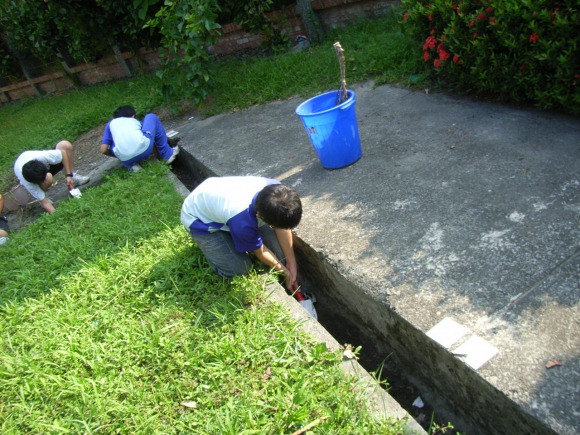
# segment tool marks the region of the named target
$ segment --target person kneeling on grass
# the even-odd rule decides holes
[[[85,184],[89,181],[89,177],[74,172],[74,158],[73,145],[68,141],[64,140],[57,143],[53,150],[35,151],[26,151],[20,154],[16,160],[14,166],[14,171],[19,181],[34,198],[38,200],[43,208],[49,213],[53,213],[55,209],[45,193],[53,185],[53,177],[64,168],[66,175],[66,184],[70,186],[76,186]]]
[[[181,221],[205,256],[215,273],[230,280],[235,276],[246,274],[252,266],[252,261],[247,253],[251,252],[265,265],[284,274],[284,285],[288,291],[293,292],[297,286],[297,266],[293,248],[293,236],[291,230],[299,224],[302,214],[301,201],[296,191],[274,179],[249,176],[245,177],[218,177],[208,178],[192,191],[184,201],[181,212]]]
[[[168,165],[174,161],[180,150],[176,144],[173,148],[169,142],[164,128],[158,116],[152,113],[147,114],[142,123],[135,118],[136,112],[132,106],[127,105],[119,107],[115,110],[113,119],[106,125],[100,151],[105,155],[118,158],[126,169],[135,172],[141,169],[139,162],[147,158],[153,153],[160,159],[165,159]]]

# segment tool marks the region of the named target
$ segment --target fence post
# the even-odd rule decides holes
[[[115,56],[117,60],[121,65],[127,77],[131,77],[132,75],[129,64],[126,62],[121,53],[117,45],[112,46]]]

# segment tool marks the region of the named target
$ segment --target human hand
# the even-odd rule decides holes
[[[289,292],[294,292],[297,286],[297,275],[287,268],[283,268],[285,269],[283,270],[285,275],[284,286]]]

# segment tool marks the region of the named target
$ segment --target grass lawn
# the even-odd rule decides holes
[[[165,176],[167,169],[162,163],[152,163],[136,174],[116,170],[101,187],[86,190],[82,199],[62,202],[54,215],[46,215],[13,236],[10,244],[1,247],[4,257],[11,260],[0,263],[0,281],[4,284],[0,294],[0,433],[5,434],[41,433],[214,434],[288,434],[315,420],[325,418],[312,433],[331,434],[396,434],[399,425],[374,419],[366,410],[356,385],[346,379],[337,365],[342,357],[297,331],[297,324],[281,308],[265,303],[264,287],[267,277],[256,274],[229,283],[215,276],[178,220],[182,199]]]
[[[120,170],[112,173],[101,186],[85,190],[82,200],[63,201],[53,215],[46,215],[11,236],[11,242],[0,248],[4,258],[0,268],[0,434],[124,433],[129,434],[289,434],[317,421],[310,434],[396,434],[402,430],[397,423],[376,420],[366,408],[358,386],[338,368],[342,356],[298,332],[298,325],[279,307],[266,303],[264,289],[268,276],[256,273],[229,283],[215,276],[178,220],[183,197],[176,193],[163,164],[150,162],[138,174]],[[216,90],[206,113],[216,113],[295,94],[312,95],[339,84],[339,67],[331,43],[340,39],[346,53],[351,81],[373,77],[382,80],[399,80],[416,69],[392,17],[337,31],[323,44],[305,53],[239,63],[226,62],[218,66]],[[14,159],[22,150],[48,148],[64,137],[72,141],[81,133],[105,121],[119,104],[133,104],[141,114],[162,104],[154,92],[151,75],[38,100],[30,100],[0,108],[2,154],[0,161],[0,182],[9,178]],[[244,70],[244,80],[227,80],[236,68]]]

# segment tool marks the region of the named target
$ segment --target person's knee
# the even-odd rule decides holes
[[[68,151],[72,150],[73,147],[72,146],[71,142],[64,140],[59,142],[58,142],[55,148],[59,150]]]
[[[9,234],[5,231],[1,229],[0,230],[0,237],[9,237]]]

